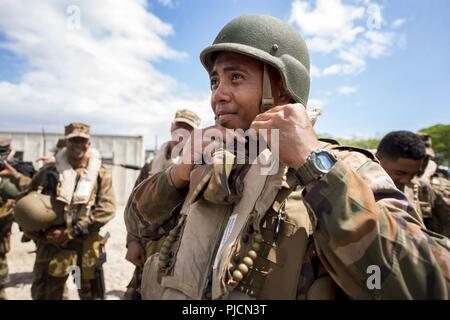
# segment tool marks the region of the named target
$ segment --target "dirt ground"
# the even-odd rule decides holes
[[[107,255],[107,261],[104,266],[106,289],[106,299],[111,300],[116,300],[121,298],[131,277],[134,270],[133,265],[125,260],[126,248],[125,249],[126,233],[125,225],[123,219],[123,206],[119,206],[115,218],[100,230],[103,236],[107,231],[111,235],[106,245]],[[8,261],[10,277],[10,282],[6,288],[8,299],[15,300],[27,300],[31,299],[31,292],[32,272],[35,254],[31,252],[35,251],[35,246],[33,242],[21,243],[21,238],[22,234],[19,230],[16,224],[14,224],[12,233],[11,244],[11,250],[8,255]],[[71,278],[68,279],[69,298],[77,301],[78,297],[75,285],[70,282]]]

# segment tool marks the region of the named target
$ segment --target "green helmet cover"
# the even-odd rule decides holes
[[[310,86],[310,76],[309,74],[310,62],[308,50],[305,42],[299,33],[289,24],[276,18],[265,15],[255,14],[237,17],[224,26],[215,39],[212,45],[206,48],[201,52],[200,57],[201,62],[208,72],[212,71],[214,64],[213,57],[213,53],[224,51],[229,51],[247,55],[273,66],[278,70],[282,78],[284,86],[294,100],[302,104],[306,107],[308,99]]]

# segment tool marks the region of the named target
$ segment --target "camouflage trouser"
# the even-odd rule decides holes
[[[8,271],[7,258],[6,254],[10,251],[10,238],[12,222],[12,215],[9,217],[5,217],[0,219],[0,299],[6,299],[5,286],[9,280]]]
[[[96,279],[94,273],[94,268],[98,261],[91,251],[86,251],[86,246],[94,247],[92,239],[99,234],[89,235],[90,241],[87,246],[86,240],[72,240],[63,248],[58,247],[51,244],[39,242],[37,248],[36,255],[36,259],[33,271],[33,281],[31,289],[31,295],[33,300],[59,300],[63,299],[66,288],[65,284],[69,276],[68,268],[75,265],[79,267],[81,272],[81,279],[80,288],[78,292],[80,299],[85,300],[97,299],[99,295],[97,291]]]
[[[6,294],[4,286],[7,283],[8,279],[8,269],[6,257],[6,254],[2,253],[0,253],[0,300],[2,300],[6,299]]]

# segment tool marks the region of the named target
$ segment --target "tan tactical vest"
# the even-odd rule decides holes
[[[66,151],[66,147],[57,153],[56,158],[56,168],[59,174],[59,179],[56,192],[57,200],[61,201],[64,205],[64,214],[66,223],[69,230],[72,226],[73,220],[82,216],[88,216],[92,207],[95,203],[96,199],[96,190],[100,187],[98,183],[99,171],[101,167],[101,157],[99,152],[95,148],[90,148],[87,153],[89,160],[87,167],[74,170],[68,161]]]
[[[281,166],[275,175],[260,175],[260,165],[252,165],[245,176],[243,193],[241,199],[233,205],[216,204],[204,199],[204,192],[213,174],[212,166],[200,166],[194,169],[191,175],[190,190],[181,210],[179,223],[169,234],[160,252],[147,260],[144,270],[146,281],[142,286],[143,299],[180,299],[220,299],[235,298],[234,293],[241,292],[249,299],[295,299],[299,297],[298,289],[308,281],[301,277],[302,265],[310,261],[315,253],[312,236],[313,227],[302,198],[302,189],[296,187],[293,171]],[[323,277],[309,281],[308,289],[301,298],[327,299],[336,297],[337,286],[324,271]],[[167,295],[168,291],[175,293]]]

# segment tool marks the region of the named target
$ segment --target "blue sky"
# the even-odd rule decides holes
[[[449,26],[450,2],[445,0],[420,1],[416,0],[319,0],[315,1],[291,0],[268,1],[264,0],[205,1],[201,0],[115,1],[45,1],[22,4],[7,0],[0,0],[0,24],[0,107],[2,111],[1,130],[36,130],[61,131],[64,123],[76,120],[91,123],[94,132],[144,135],[148,145],[153,143],[155,134],[161,141],[168,137],[167,126],[177,108],[186,107],[193,109],[203,116],[205,126],[213,122],[208,100],[208,78],[198,59],[199,52],[211,42],[222,26],[236,16],[251,13],[270,14],[289,22],[305,37],[310,48],[312,71],[310,106],[322,106],[323,114],[316,123],[316,131],[337,136],[379,137],[392,130],[400,129],[415,130],[435,124],[450,122],[450,30]],[[72,4],[79,6],[81,14],[81,29],[67,31],[67,7]]]

